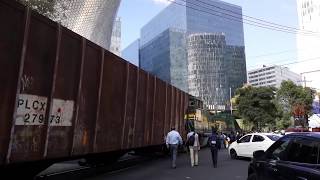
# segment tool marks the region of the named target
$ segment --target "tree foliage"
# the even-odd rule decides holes
[[[292,125],[293,115],[296,114],[302,114],[306,120],[312,113],[312,104],[314,97],[315,93],[312,89],[296,85],[291,81],[283,81],[280,88],[277,91],[275,88],[267,87],[254,87],[248,86],[241,88],[236,91],[235,103],[237,107],[238,111],[238,115],[242,117],[246,121],[253,124],[258,129],[266,127],[273,129],[275,128],[280,129],[285,129]]]
[[[302,114],[306,118],[312,114],[312,104],[314,97],[315,92],[311,89],[307,87],[305,88],[301,86],[298,86],[291,81],[283,81],[276,95],[276,100],[278,108],[282,115],[282,116],[281,120],[284,125],[287,125],[283,127],[286,128],[286,126],[290,125],[290,118],[295,114]]]
[[[267,126],[273,125],[275,124],[275,120],[278,116],[278,112],[276,106],[274,102],[275,94],[275,89],[270,87],[260,87],[256,88],[256,87],[247,86],[239,89],[236,92],[236,104],[238,111],[239,115],[247,121],[254,124],[256,129],[260,129]]]

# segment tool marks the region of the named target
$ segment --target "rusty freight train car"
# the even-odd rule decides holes
[[[68,159],[153,146],[163,144],[166,133],[174,126],[181,132],[185,132],[183,118],[188,105],[188,94],[166,83],[152,75],[144,71],[60,25],[14,1],[0,0],[0,142],[0,168],[23,165],[27,167],[28,163],[42,162],[51,163],[60,160]]]

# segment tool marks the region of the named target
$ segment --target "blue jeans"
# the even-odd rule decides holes
[[[176,166],[176,160],[178,148],[178,145],[176,144],[170,144],[169,147],[170,148],[171,162],[173,164],[171,164],[174,169]]]

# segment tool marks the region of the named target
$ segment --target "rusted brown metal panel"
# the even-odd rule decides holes
[[[97,113],[98,95],[99,91],[100,77],[101,52],[100,47],[88,41],[86,42],[85,55],[83,65],[83,72],[81,78],[81,89],[79,98],[76,102],[79,106],[77,119],[73,125],[75,129],[73,136],[73,148],[72,155],[79,155],[89,153],[92,148],[92,143],[89,142],[94,141],[95,121]]]
[[[147,97],[147,103],[146,116],[145,127],[145,131],[144,135],[146,139],[145,143],[146,142],[147,142],[146,145],[151,145],[152,129],[153,115],[154,103],[154,99],[155,81],[154,76],[153,76],[149,74],[148,79]]]
[[[58,57],[59,58],[56,72],[55,85],[52,99],[51,108],[49,119],[50,126],[47,149],[47,158],[60,157],[69,155],[70,150],[72,145],[72,129],[70,125],[66,126],[66,122],[62,124],[62,120],[74,122],[74,111],[67,109],[66,107],[61,105],[70,103],[72,101],[74,102],[77,97],[78,86],[80,70],[81,56],[81,37],[76,35],[70,31],[65,28],[62,28],[61,33],[61,39]],[[71,119],[62,119],[61,115],[66,113],[71,114]],[[73,105],[73,109],[75,108]]]
[[[99,118],[96,126],[97,129],[96,152],[104,152],[113,150],[117,150],[121,149],[122,138],[121,134],[123,126],[123,118],[125,102],[126,95],[125,97],[127,70],[127,63],[121,60],[111,53],[106,51],[105,56],[104,69],[102,90],[100,107],[99,114]]]
[[[53,65],[53,71],[51,87],[50,94],[48,98],[47,104],[48,104],[45,114],[45,117],[49,117],[50,118],[46,118],[44,126],[46,130],[44,134],[45,138],[43,145],[43,157],[45,158],[47,157],[49,141],[51,126],[51,117],[52,112],[55,106],[55,103],[53,98],[55,90],[55,86],[57,77],[57,70],[59,58],[61,41],[61,37],[62,29],[60,25],[58,25],[57,30],[57,43],[56,48],[55,59]],[[59,155],[62,156],[63,154]],[[63,110],[62,110],[63,112],[65,111]]]
[[[146,111],[147,105],[146,100],[147,102],[147,83],[148,77],[147,73],[143,71],[139,71],[139,87],[137,97],[137,108],[135,125],[134,138],[134,144],[136,147],[140,147],[144,145],[146,143],[144,137],[145,131]]]
[[[179,127],[180,121],[180,115],[179,113],[181,101],[180,96],[180,92],[177,88],[176,91],[176,97],[175,112],[175,125],[179,132],[181,132],[180,125]]]
[[[103,81],[104,65],[105,51],[102,47],[101,49],[101,60],[100,65],[99,80],[99,84],[98,97],[97,101],[96,118],[94,124],[94,134],[93,141],[89,143],[91,143],[91,148],[90,152],[95,152],[97,147],[96,148],[97,132],[97,125],[99,118],[100,111],[101,99],[102,89]]]
[[[44,124],[46,108],[48,108],[48,98],[50,95],[54,63],[56,51],[57,36],[57,32],[56,24],[35,13],[32,12],[30,24],[29,39],[27,45],[26,57],[25,59],[21,81],[22,81],[19,91],[19,97],[17,111],[16,122],[12,145],[10,161],[14,162],[19,161],[24,161],[41,159],[44,146],[44,141],[46,129],[43,125]]]
[[[170,121],[170,128],[175,127],[175,105],[176,101],[175,90],[173,86],[172,85],[170,89],[171,93],[171,106]]]
[[[171,123],[170,125],[171,120],[172,106],[172,90],[171,85],[170,87],[167,83],[167,97],[166,99],[167,103],[166,114],[165,129],[165,135],[169,132],[171,128]]]
[[[164,143],[164,138],[163,134],[164,128],[165,114],[165,88],[166,88],[165,84],[162,80],[158,79],[156,81],[157,88],[156,86],[155,108],[155,114],[153,124],[153,130],[154,128],[153,135],[153,144],[160,144]]]
[[[124,124],[123,130],[124,129],[122,146],[125,150],[133,146],[134,129],[135,111],[136,105],[137,85],[138,76],[137,75],[137,67],[133,65],[128,63],[127,65],[128,67],[128,74],[129,72],[128,80],[128,84],[126,98],[127,98],[126,103],[126,110]]]
[[[189,94],[185,93],[184,94],[184,108],[183,106],[184,110],[184,114],[188,113],[187,112],[187,111],[189,104]],[[186,131],[186,128],[183,129]],[[185,124],[184,125],[185,127]]]
[[[182,104],[181,97],[181,91],[178,90],[177,92],[178,100],[178,104],[176,105],[177,107],[177,118],[176,120],[178,129],[180,133],[182,133],[181,125],[180,127],[182,121],[183,121],[181,118],[181,102]],[[180,135],[184,136],[184,134],[182,134]]]
[[[8,147],[13,116],[15,110],[16,104],[16,97],[18,81],[19,71],[19,65],[21,61],[22,55],[22,51],[23,37],[26,21],[24,8],[21,7],[15,8],[11,5],[1,1],[0,4],[0,20],[1,24],[0,33],[0,83],[1,81],[0,90],[1,97],[0,106],[0,165],[5,163],[6,156],[8,151],[9,147]]]
[[[168,93],[169,95],[168,85],[169,84],[165,83],[165,106],[164,113],[163,128],[164,126],[163,131],[163,137],[165,137],[168,132],[170,128],[170,122],[169,118],[171,118],[167,115],[169,115],[168,110],[169,112],[168,107],[169,102],[168,99]]]
[[[151,129],[150,134],[149,136],[151,137],[150,144],[150,145],[154,145],[155,143],[154,144],[155,139],[154,141],[154,137],[153,135],[154,131],[157,131],[155,127],[156,115],[156,110],[157,112],[156,105],[157,89],[158,91],[157,87],[158,87],[157,83],[157,79],[156,76],[151,77],[153,78],[153,89],[152,100],[153,98],[152,103],[152,118],[150,124],[151,127],[149,128]]]
[[[184,126],[185,122],[184,124],[184,113],[185,115],[184,108],[184,92],[180,91],[180,100],[181,104],[180,102],[179,115],[179,127],[180,131],[185,138],[186,132],[183,130],[185,129]]]

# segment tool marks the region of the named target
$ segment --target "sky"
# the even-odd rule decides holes
[[[244,34],[247,66],[247,70],[249,70],[267,65],[275,64],[280,65],[297,61],[297,52],[306,50],[300,49],[298,50],[296,44],[296,35],[282,32],[265,29],[249,25],[244,23]],[[122,21],[122,50],[135,40],[140,37],[140,29],[170,3],[166,0],[122,0],[120,6],[118,13]],[[296,0],[223,0],[226,2],[238,5],[242,7],[243,15],[250,16],[268,21],[279,24],[298,28],[298,21],[296,4]],[[298,64],[287,65],[287,67],[292,68]],[[318,69],[320,69],[320,62],[318,65]],[[315,75],[319,75],[316,72]]]

